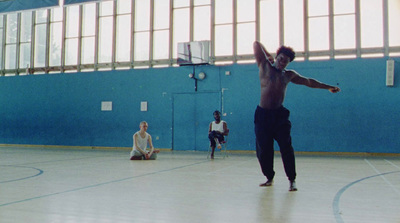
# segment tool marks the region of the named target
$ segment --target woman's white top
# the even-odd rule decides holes
[[[135,135],[137,135],[136,140],[137,138],[137,142],[135,143],[133,143],[133,148],[131,152],[131,156],[133,156],[134,152],[135,151],[141,152],[136,148],[136,143],[139,148],[147,153],[148,152],[150,152],[147,150],[147,146],[149,138],[149,134],[146,132],[145,131],[145,136],[143,139],[140,135],[140,133],[138,130],[133,136],[133,140],[135,140]]]

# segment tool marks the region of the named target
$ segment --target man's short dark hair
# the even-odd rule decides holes
[[[292,62],[293,61],[295,57],[295,53],[293,49],[291,47],[281,46],[277,51],[277,55],[276,53],[277,57],[280,53],[282,53],[289,57],[290,58],[290,62]]]
[[[213,113],[214,116],[216,113],[220,115],[222,114],[217,110],[216,109]]]

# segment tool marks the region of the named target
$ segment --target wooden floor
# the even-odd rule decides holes
[[[104,222],[138,222],[187,223],[229,222],[250,223],[267,222],[332,223],[339,222],[352,223],[359,222],[400,223],[400,157],[356,156],[334,156],[296,155],[298,192],[288,192],[289,184],[282,167],[282,163],[279,154],[275,158],[276,175],[273,187],[262,188],[257,185],[265,180],[261,173],[258,162],[254,154],[232,154],[224,159],[217,157],[212,161],[207,159],[207,154],[202,152],[161,152],[156,161],[129,161],[129,150],[22,147],[13,147],[1,146],[0,151],[0,223],[11,223],[27,222],[31,223]]]

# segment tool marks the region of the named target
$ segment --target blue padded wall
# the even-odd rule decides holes
[[[253,127],[253,114],[259,99],[258,67],[254,64],[236,64],[225,66],[202,66],[196,67],[195,73],[206,72],[207,78],[198,82],[197,92],[194,88],[194,79],[189,79],[188,74],[193,72],[193,67],[181,67],[88,72],[7,77],[0,77],[0,144],[66,145],[77,146],[131,147],[132,143],[132,134],[138,130],[139,121],[146,120],[149,124],[149,131],[157,148],[173,148],[174,133],[179,135],[192,134],[189,130],[192,125],[197,125],[208,118],[211,122],[213,118],[208,110],[221,109],[227,115],[222,118],[227,121],[230,129],[229,145],[231,150],[255,150],[255,141]],[[296,70],[303,75],[334,85],[338,84],[343,91],[334,95],[328,91],[290,84],[284,104],[291,112],[293,146],[296,151],[355,152],[399,153],[400,135],[398,120],[400,120],[399,58],[395,58],[395,87],[385,87],[386,57],[377,59],[362,59],[292,62],[288,68]],[[174,102],[174,98],[182,93],[193,99],[189,106],[201,107],[187,112],[185,104]],[[194,136],[199,138],[196,143],[207,148],[207,128],[202,139],[201,131]],[[101,111],[101,101],[113,101],[113,111]],[[222,97],[215,102],[204,97],[190,97],[190,95],[216,95]],[[184,145],[178,149],[193,150],[202,150],[196,145]],[[140,111],[140,104],[143,100],[148,102],[148,111]],[[185,125],[179,124],[174,118],[185,117]],[[230,71],[230,75],[225,75],[225,71]]]

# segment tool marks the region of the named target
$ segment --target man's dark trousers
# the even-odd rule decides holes
[[[268,180],[272,180],[275,176],[274,167],[274,140],[276,140],[279,146],[285,171],[287,176],[290,181],[294,181],[296,177],[295,162],[294,151],[292,145],[290,133],[291,129],[291,123],[289,120],[290,111],[282,106],[278,109],[270,110],[264,109],[259,106],[257,106],[254,119],[256,139],[256,150],[258,159],[263,173],[267,178]]]

